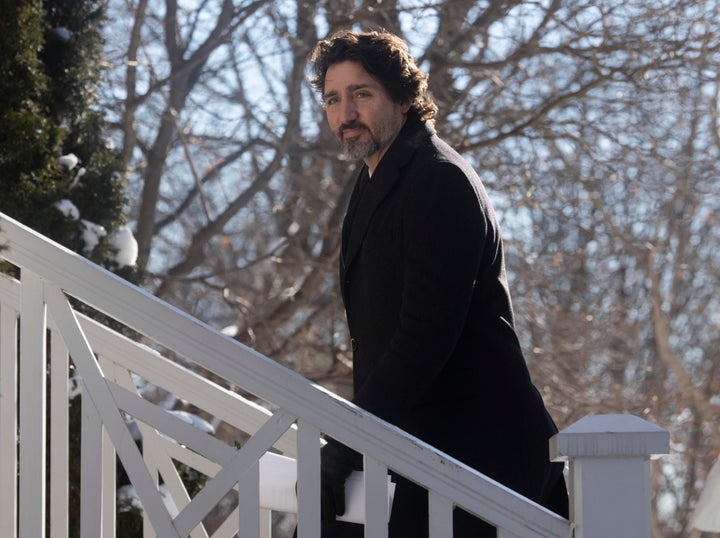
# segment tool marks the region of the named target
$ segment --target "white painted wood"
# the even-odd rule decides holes
[[[144,455],[146,460],[152,468],[159,471],[175,505],[182,511],[189,503],[190,499],[174,464],[173,459],[190,466],[211,477],[219,471],[221,465],[212,463],[214,461],[224,464],[230,461],[235,454],[236,450],[213,437],[198,430],[167,411],[144,400],[138,395],[117,386],[110,385],[113,396],[119,408],[127,412],[135,418],[143,437]],[[191,532],[191,538],[205,538],[208,534],[202,525],[197,525]],[[233,532],[227,536],[234,536],[237,530],[237,516],[232,521]],[[132,386],[132,382],[127,375],[124,386]],[[158,431],[174,439],[173,441],[159,435]],[[212,459],[205,459],[201,454]]]
[[[582,457],[574,460],[571,471],[572,510],[576,527],[576,538],[600,538],[610,536],[621,538],[651,538],[650,479],[650,461],[641,459]]]
[[[109,385],[118,407],[135,418],[143,438],[144,456],[153,468],[160,472],[175,505],[180,511],[189,504],[190,499],[175,466],[173,460],[191,467],[208,476],[213,476],[221,469],[220,465],[199,454],[205,454],[224,464],[232,459],[235,449],[216,439],[199,431],[167,411],[144,400],[138,393],[128,370],[116,368],[115,379],[119,386]],[[213,535],[213,538],[232,538],[237,534],[237,510],[230,515]],[[206,538],[208,534],[203,525],[197,525],[189,535],[193,538]],[[268,521],[262,518],[261,523],[267,525]],[[194,448],[198,452],[187,449]]]
[[[169,458],[185,464],[208,476],[213,476],[222,470],[222,466],[192,451],[188,450],[174,441],[162,436],[156,436],[153,441],[153,452],[160,451]],[[215,532],[212,538],[234,538],[238,529],[238,511],[236,508],[225,520]],[[261,535],[265,538],[270,538],[268,533],[262,534],[264,529],[270,529],[272,512],[261,509]],[[224,457],[224,462],[229,462],[237,451],[228,446],[231,455]],[[152,457],[155,462],[156,456]],[[266,513],[263,518],[262,513]]]
[[[268,449],[289,427],[295,421],[295,417],[284,411],[278,411],[255,433],[226,465],[218,472],[180,513],[174,520],[176,527],[181,537],[188,534],[207,514],[233,487],[237,482],[238,476],[259,460],[259,459]]]
[[[110,348],[123,358],[128,358],[128,343],[145,355],[140,357],[135,363],[142,364],[152,364],[154,358],[159,357],[157,353],[144,346],[139,345],[126,339],[91,320],[80,316],[83,323],[83,328],[92,327],[88,338],[93,341],[93,347],[102,349],[107,352]],[[227,421],[230,416],[236,417],[242,414],[243,406],[248,404],[252,407],[252,411],[257,415],[261,413],[262,418],[266,419],[270,412],[263,408],[225,390],[221,390],[222,395],[226,400],[230,399],[232,405],[224,405],[228,412],[224,413],[226,415],[225,420]],[[94,327],[96,333],[99,331],[105,335],[105,340],[112,340],[114,336],[115,341],[121,341],[121,346],[116,345],[112,346],[107,345],[103,346],[103,339],[100,340],[101,346],[96,345],[97,338],[93,338],[92,328]],[[103,480],[105,494],[110,489],[113,494],[112,498],[103,496],[104,504],[106,507],[112,503],[114,498],[114,480]],[[198,394],[202,393],[206,395],[214,393],[206,386],[202,386],[195,392]],[[171,363],[164,358],[160,357],[165,365],[169,364],[177,371],[182,369],[178,366]],[[106,529],[112,521],[108,516],[103,519],[103,524]],[[20,295],[10,293],[10,302],[17,302],[16,297]],[[290,447],[285,443],[285,448],[294,454],[296,450],[294,446]],[[175,457],[184,462],[192,465],[192,461],[183,461],[182,455],[175,454]],[[186,452],[183,454],[191,457],[184,460],[192,460],[195,455],[191,452]],[[195,381],[200,381],[200,384],[206,384],[204,379],[195,376]],[[167,377],[167,374],[161,371],[157,377]],[[112,366],[104,363],[104,367],[109,371]],[[103,469],[112,468],[114,471],[114,465],[109,466],[105,465]],[[112,515],[106,509],[102,512],[107,515]],[[192,383],[194,374],[190,371],[191,376],[190,378]],[[241,405],[240,412],[238,412],[238,401]],[[282,437],[288,439],[288,433]],[[212,385],[216,390],[218,385]],[[184,380],[180,380],[179,387]],[[20,284],[14,283],[18,288]],[[3,288],[0,293],[3,293],[5,289]],[[136,351],[134,355],[140,355]],[[294,443],[294,435],[292,435],[292,439]],[[280,444],[276,442],[276,446]],[[187,371],[182,372],[187,373]]]
[[[271,411],[179,365],[146,346],[133,341],[80,314],[78,317],[84,332],[95,351],[109,357],[120,357],[124,367],[140,376],[147,381],[206,411],[215,417],[251,435],[272,415]],[[296,457],[295,429],[291,427],[274,446],[289,457]]]
[[[177,442],[206,457],[221,464],[228,462],[236,453],[235,449],[211,435],[207,434],[162,408],[153,404],[117,385],[109,385],[108,387],[119,409],[123,410],[137,419],[177,441]],[[155,434],[149,433],[151,445]]]
[[[103,538],[115,538],[116,520],[117,493],[116,478],[116,454],[113,443],[109,436],[107,431],[103,427],[101,438],[102,486],[102,534]]]
[[[114,364],[112,368],[113,375],[111,379],[117,383],[113,396],[119,408],[126,412],[134,418],[143,440],[143,446],[148,448],[144,452],[145,461],[152,460],[153,469],[157,469],[160,473],[167,491],[166,495],[170,496],[170,502],[179,509],[184,508],[190,501],[189,495],[174,463],[168,453],[161,448],[166,444],[157,442],[161,437],[155,429],[147,425],[144,421],[142,413],[132,412],[121,404],[117,395],[122,392],[126,398],[145,402],[138,393],[129,371]],[[191,533],[191,538],[209,538],[204,525],[199,525]],[[145,404],[151,409],[158,409],[168,418],[172,420],[180,420],[174,416],[148,402]],[[110,368],[105,368],[106,379],[110,378],[108,372]],[[111,390],[114,386],[110,384]]]
[[[240,472],[238,478],[239,490],[238,494],[239,526],[238,538],[259,538],[260,534],[260,523],[259,518],[260,514],[259,497],[259,461],[255,460],[246,470]]]
[[[557,434],[550,441],[550,456],[557,460],[568,460],[570,468],[570,517],[574,521],[576,538],[601,538],[609,536],[621,538],[649,538],[651,534],[650,456],[669,452],[669,433],[637,417],[626,415],[596,415],[585,417]]]
[[[166,502],[176,507],[178,511],[185,507],[190,501],[189,496],[175,465],[167,455],[158,450],[158,446],[153,438],[152,429],[144,425],[139,425],[143,436],[143,440],[147,439],[152,447],[152,458],[163,482],[165,489]],[[207,533],[201,523],[194,528],[190,534],[191,538],[207,538]]]
[[[17,311],[3,301],[0,305],[0,536],[11,538],[16,538],[17,534],[17,400]],[[10,280],[2,277],[0,283],[5,284]]]
[[[179,474],[176,466],[168,454],[160,450],[160,444],[156,442],[157,435],[153,429],[139,422],[139,426],[143,435],[143,441],[147,440],[152,449],[152,459],[162,478],[166,491],[166,495],[170,495],[170,501],[179,511],[189,504],[190,498]],[[203,525],[199,524],[190,533],[190,538],[208,538],[208,534]]]
[[[298,482],[297,486],[298,496],[298,538],[312,538],[320,536],[320,519],[321,515],[320,492],[320,430],[308,422],[298,420],[298,455],[297,472]]]
[[[51,331],[50,348],[50,459],[49,471],[50,475],[49,494],[49,528],[50,538],[67,538],[69,521],[68,515],[69,509],[69,452],[68,433],[69,429],[68,396],[68,375],[69,361],[67,349],[59,335],[56,331]]]
[[[5,305],[15,311],[15,315],[19,316],[20,298],[20,292],[21,284],[17,279],[3,272],[0,272],[0,304]],[[1,250],[0,252],[0,258],[4,258]],[[0,215],[0,221],[2,218],[1,213]],[[1,228],[0,233],[2,233]]]
[[[171,538],[175,538],[177,534],[161,497],[142,459],[141,455],[124,422],[111,396],[99,367],[84,335],[65,297],[59,289],[47,286],[45,290],[45,297],[52,316],[58,325],[75,364],[84,383],[83,398],[89,397],[114,443],[118,455],[148,515],[157,534]]]
[[[365,521],[365,538],[387,538],[388,534],[388,523],[389,519],[388,506],[388,476],[387,467],[377,460],[368,456],[364,456],[364,471]]]
[[[73,356],[89,374],[88,391],[124,464],[140,477],[138,491],[153,519],[157,534],[164,536],[184,535],[173,527],[188,529],[219,493],[234,488],[238,475],[248,470],[272,444],[293,436],[292,420],[308,424],[430,489],[431,501],[446,507],[439,511],[432,510],[431,525],[446,529],[454,504],[498,526],[506,536],[539,537],[566,537],[572,533],[573,525],[423,443],[231,339],[44,238],[15,221],[0,215],[0,236],[8,247],[0,255],[21,267],[23,276],[34,273],[46,283],[46,294],[51,314],[50,327],[54,319]],[[112,400],[116,392],[109,389],[92,355],[103,345],[102,353],[120,366],[162,383],[164,376],[174,394],[190,394],[190,400],[207,410],[205,403],[227,422],[255,434],[248,443],[221,468],[216,463],[155,435],[152,448],[164,457],[176,450],[199,465],[220,469],[204,490],[183,509],[173,525],[156,505],[157,487],[153,484],[154,462],[147,468],[128,446],[133,445],[119,427],[119,413]],[[575,496],[581,489],[587,500],[588,476],[597,474],[593,464],[571,458],[597,458],[634,459],[634,453],[657,453],[664,443],[665,430],[636,431],[633,424],[626,424],[605,439],[578,427],[555,439],[557,455],[571,459]],[[226,384],[243,388],[278,410],[266,424],[267,411],[250,406],[232,394],[174,364],[157,352],[114,336],[111,332],[80,316],[81,327],[58,290],[63,290],[143,333],[157,350],[163,348],[218,375]],[[19,283],[4,277],[0,281],[0,303],[18,305]],[[203,438],[177,429],[177,433],[194,443]],[[294,436],[282,451],[295,450]],[[157,413],[140,410],[150,422]],[[36,339],[43,331],[23,334]],[[574,450],[572,446],[581,446],[585,452]],[[22,481],[28,480],[21,466]],[[282,420],[286,430],[277,425]],[[126,355],[121,349],[133,351]]]
[[[159,471],[157,467],[155,453],[156,448],[152,443],[147,447],[143,447],[143,460],[147,467],[147,468],[155,487],[159,489],[160,481]],[[147,510],[143,510],[143,537],[152,537],[154,534],[152,523]]]
[[[437,492],[430,490],[428,495],[429,538],[450,538],[453,534],[453,505],[451,500],[438,494]]]
[[[260,509],[260,538],[271,538],[272,534],[272,513],[270,510]]]
[[[81,406],[81,449],[80,460],[81,464],[80,491],[80,530],[81,538],[91,538],[101,534],[103,505],[102,498],[103,489],[102,478],[102,422],[86,391],[83,386]]]
[[[160,435],[154,438],[152,443],[156,450],[161,451],[169,457],[187,465],[210,477],[215,476],[222,468],[222,464],[216,463],[192,451],[188,450],[174,440],[168,439]],[[231,449],[232,455],[226,458],[225,463],[229,462],[236,453],[235,449]]]
[[[41,537],[45,535],[46,481],[46,391],[46,331],[43,281],[29,270],[22,268],[22,279],[20,341],[20,350],[19,409],[20,442],[19,449],[19,534],[21,538]]]
[[[153,441],[154,450],[160,451],[169,458],[185,464],[208,476],[213,476],[222,470],[222,466],[186,448],[174,441],[159,435]],[[239,516],[237,507],[225,520],[215,532],[211,538],[235,538],[238,529],[237,525]],[[270,538],[272,514],[269,510],[261,510],[261,537]],[[224,463],[229,462],[235,454],[235,449],[228,447],[230,453],[222,455]]]
[[[116,481],[116,454],[114,446],[106,430],[103,428],[101,439],[102,491],[102,534],[103,538],[114,538],[116,535],[115,531],[116,527],[117,488]],[[106,357],[99,354],[98,361],[107,377],[113,380],[117,379],[117,373],[124,371]]]
[[[577,457],[583,456],[594,457],[630,457],[666,454],[669,449],[669,432],[636,416],[619,414],[587,415],[561,431],[550,440],[551,457],[561,461],[570,456]]]

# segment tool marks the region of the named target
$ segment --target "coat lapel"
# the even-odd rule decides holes
[[[376,209],[382,200],[392,188],[399,176],[396,169],[392,175],[375,173],[368,181],[368,183],[359,195],[354,216],[350,222],[345,222],[348,227],[347,238],[347,246],[345,254],[345,266],[346,270],[350,267],[361,247],[368,229],[369,224]]]
[[[375,211],[382,201],[391,191],[401,176],[401,170],[412,157],[417,148],[419,136],[427,136],[423,124],[418,121],[409,120],[380,162],[372,177],[368,179],[366,165],[362,170],[352,196],[349,209],[343,225],[343,242],[344,252],[342,262],[343,274],[348,271],[361,247]],[[364,177],[367,182],[365,186],[361,184]]]

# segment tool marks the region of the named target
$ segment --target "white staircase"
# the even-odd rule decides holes
[[[116,527],[115,462],[119,458],[144,508],[146,536],[271,538],[270,509],[260,505],[260,459],[269,451],[297,459],[298,538],[319,538],[320,519],[319,480],[321,433],[326,433],[365,455],[365,536],[387,537],[387,469],[392,469],[428,488],[431,538],[451,538],[452,508],[457,505],[498,526],[500,537],[650,537],[649,455],[667,452],[668,432],[631,416],[589,417],[555,437],[550,447],[557,457],[570,461],[572,523],[531,502],[451,458],[119,278],[0,213],[0,257],[19,269],[19,278],[0,274],[0,537],[67,537],[69,507],[80,504],[82,538],[124,536]],[[68,498],[68,370],[71,365],[82,380],[81,499]],[[242,442],[240,447],[194,427],[150,400],[137,388],[147,383],[191,404],[209,417]],[[81,302],[132,329],[139,336],[129,339],[73,309],[70,298]],[[237,507],[211,534],[202,521],[229,492],[238,497]],[[210,477],[202,490],[191,500],[174,464],[180,462]],[[623,483],[617,491],[603,480],[609,466]],[[612,527],[604,503],[621,513],[622,526]],[[141,449],[128,429],[126,417],[132,417],[142,436]]]

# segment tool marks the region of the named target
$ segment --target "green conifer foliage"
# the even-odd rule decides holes
[[[55,157],[60,150],[60,134],[57,124],[50,118],[47,103],[48,78],[38,54],[44,45],[42,3],[37,1],[2,0],[2,16],[0,21],[0,115],[0,186],[3,194],[0,198],[0,210],[26,223],[38,207],[47,206],[46,201],[54,198],[56,189],[52,176],[56,170]]]
[[[3,9],[0,24],[0,122],[0,210],[16,219],[100,264],[113,269],[113,250],[106,238],[90,249],[83,237],[85,220],[100,226],[110,235],[122,225],[124,205],[122,163],[118,152],[108,147],[104,118],[97,104],[96,88],[101,76],[101,26],[103,22],[103,2],[91,0],[1,0]],[[71,202],[77,209],[77,216],[69,216],[58,210],[56,204]],[[125,268],[122,275],[137,283],[141,279],[138,272]]]

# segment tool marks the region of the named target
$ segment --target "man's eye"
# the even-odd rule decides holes
[[[354,94],[354,99],[364,99],[370,97],[371,94],[369,92],[365,91],[359,91]]]
[[[324,100],[323,105],[326,108],[335,105],[340,101],[337,97],[329,97]]]

